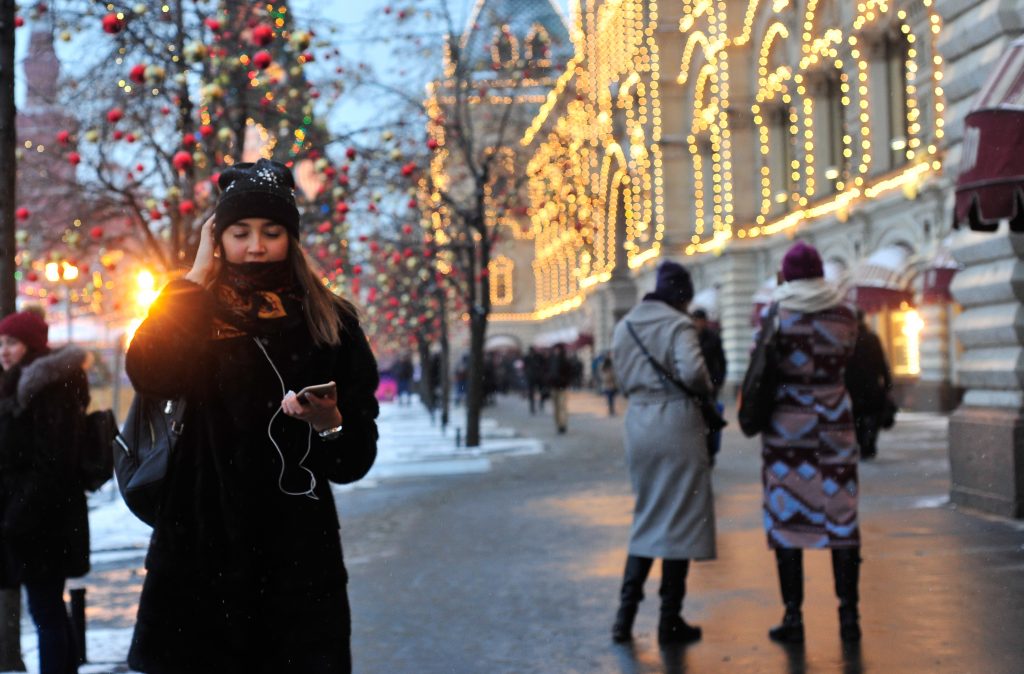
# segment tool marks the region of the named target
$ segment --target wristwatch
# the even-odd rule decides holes
[[[343,432],[343,425],[339,425],[334,427],[318,431],[319,438],[323,440],[332,440],[341,436]]]

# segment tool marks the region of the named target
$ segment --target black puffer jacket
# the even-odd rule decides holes
[[[78,472],[79,448],[85,425],[85,411],[89,402],[88,384],[84,370],[86,353],[77,347],[64,347],[4,373],[4,391],[8,394],[0,398],[0,586],[12,587],[27,581],[59,579],[82,576],[89,571],[89,538],[86,500]]]
[[[199,674],[206,672],[348,672],[350,621],[338,518],[329,482],[358,481],[370,468],[376,456],[377,368],[371,349],[356,320],[346,319],[344,343],[332,349],[315,345],[303,321],[283,332],[259,337],[265,355],[252,337],[212,339],[212,294],[196,285],[179,280],[165,289],[133,339],[126,360],[126,369],[137,391],[162,397],[186,396],[187,406],[183,434],[173,455],[147,559],[147,570],[129,662],[134,670],[150,673]],[[340,439],[323,442],[305,423],[279,413],[270,425],[282,397],[281,385],[268,356],[289,390],[335,380],[345,431]],[[287,491],[302,492],[310,486],[310,471],[315,478],[315,498],[283,494],[279,482]]]

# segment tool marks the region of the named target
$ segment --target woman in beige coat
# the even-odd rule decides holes
[[[688,272],[680,264],[665,262],[658,268],[656,288],[616,326],[613,338],[613,361],[620,389],[630,402],[625,422],[625,448],[636,502],[620,604],[613,629],[615,642],[628,642],[645,581],[655,558],[662,558],[661,604],[658,637],[660,643],[688,643],[701,638],[701,628],[689,625],[680,617],[689,561],[715,558],[715,532],[709,458],[705,439],[706,427],[698,406],[674,384],[662,377],[645,354],[644,349],[677,379],[697,394],[710,394],[713,387],[700,350],[695,326],[685,312],[694,292]]]

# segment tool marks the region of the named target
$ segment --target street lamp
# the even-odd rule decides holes
[[[72,294],[70,283],[79,278],[79,268],[66,260],[59,262],[50,262],[45,265],[44,273],[46,280],[53,284],[65,283],[66,298],[67,342],[72,343]]]

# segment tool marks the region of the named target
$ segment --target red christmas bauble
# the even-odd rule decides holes
[[[29,271],[27,275],[26,274],[26,279],[30,282],[37,282],[39,278],[38,272],[33,271]]]
[[[172,158],[172,164],[177,171],[182,172],[193,166],[193,158],[190,152],[184,151],[177,151]]]
[[[108,111],[107,116],[108,121],[115,124],[123,118],[124,114],[123,109],[116,107]]]
[[[121,32],[126,26],[126,22],[123,18],[119,18],[117,14],[113,13],[107,13],[102,20],[102,27],[104,31],[109,34],[116,34]]]
[[[273,60],[271,55],[267,50],[262,50],[253,55],[252,61],[255,66],[261,70],[263,70],[270,66]]]
[[[434,138],[429,138],[427,141],[427,145],[428,149],[432,150],[436,150],[440,143]]]
[[[187,133],[183,135],[182,142],[183,146],[188,147],[195,145],[196,141],[195,135],[191,133]]]
[[[269,25],[261,24],[254,27],[251,34],[253,43],[261,47],[268,45],[273,40],[274,36],[273,30]]]
[[[187,200],[180,201],[178,208],[180,215],[190,215],[194,213],[196,208],[195,203],[191,200]]]
[[[91,228],[89,233],[91,238],[95,240],[99,240],[103,236],[104,232],[104,228],[98,225]]]
[[[18,28],[23,27],[25,22],[24,18],[19,15],[20,16],[15,16],[14,23],[15,27]]]
[[[58,142],[62,145],[67,145],[70,140],[70,132],[66,130],[61,130],[56,134],[56,138]]]
[[[16,218],[19,220],[24,221],[28,219],[31,214],[28,208],[24,207],[19,207],[16,211]]]
[[[349,147],[346,151],[346,155],[349,160],[352,160],[356,158],[357,152],[355,148]]]
[[[199,132],[202,137],[206,138],[214,133],[214,128],[212,125],[204,124],[199,127]]]
[[[221,27],[220,21],[211,17],[209,17],[204,20],[204,23],[211,31],[216,32],[220,31]]]
[[[138,64],[133,66],[129,74],[129,79],[134,82],[139,84],[144,83],[146,66],[145,64]]]
[[[70,152],[67,157],[68,161],[74,166],[77,166],[81,160],[81,155],[77,152]]]

